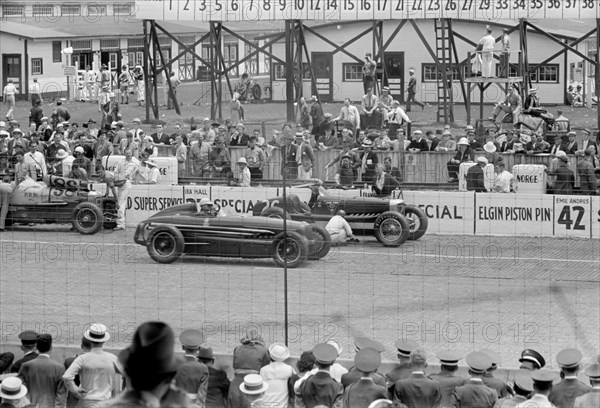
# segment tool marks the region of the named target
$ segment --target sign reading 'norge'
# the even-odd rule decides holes
[[[290,20],[327,21],[423,19],[448,18],[488,21],[525,18],[530,19],[570,19],[595,18],[599,16],[600,0],[136,0],[136,15],[138,19],[236,22],[241,21],[267,21]]]

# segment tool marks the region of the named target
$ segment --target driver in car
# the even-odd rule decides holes
[[[200,215],[215,216],[216,216],[220,215],[218,210],[215,208],[214,203],[207,198],[202,198],[199,204],[200,209],[199,212]]]
[[[341,157],[341,164],[335,177],[337,187],[346,188],[352,188],[354,180],[354,172],[351,163],[351,158],[348,154]]]

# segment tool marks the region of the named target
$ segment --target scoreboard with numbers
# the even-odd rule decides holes
[[[136,0],[136,18],[142,19],[184,21],[220,21],[225,22],[256,21],[299,20],[319,21],[383,20],[449,18],[492,21],[523,18],[532,19],[586,19],[600,17],[600,0]]]

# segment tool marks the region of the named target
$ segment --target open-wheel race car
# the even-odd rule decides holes
[[[418,240],[426,233],[428,226],[428,218],[421,209],[415,206],[406,204],[403,199],[398,199],[371,197],[348,197],[332,194],[322,186],[322,180],[315,180],[309,183],[294,187],[299,188],[307,187],[311,189],[311,196],[308,203],[303,203],[297,195],[291,194],[287,196],[286,205],[287,217],[292,220],[309,222],[324,227],[331,218],[340,210],[344,210],[346,214],[345,218],[352,228],[355,234],[368,235],[374,234],[377,240],[383,245],[392,247],[401,245],[407,240]],[[253,209],[253,216],[283,218],[283,197],[277,197],[256,203]]]
[[[14,189],[10,202],[6,219],[6,226],[18,223],[29,224],[71,224],[76,231],[82,234],[89,235],[97,233],[103,228],[112,229],[116,226],[117,212],[117,200],[113,197],[106,197],[99,192],[93,190],[92,182],[49,175],[44,178],[43,182],[38,182],[28,179]]]
[[[287,256],[287,267],[294,268],[299,266],[307,259],[315,260],[327,255],[331,246],[331,240],[327,233],[326,242],[316,243],[320,237],[313,232],[313,226],[305,222],[287,221],[286,234],[284,234],[284,220],[277,219],[247,216],[221,216],[198,211],[197,203],[189,203],[171,207],[161,211],[139,224],[135,232],[134,241],[138,244],[146,247],[151,258],[158,263],[171,263],[176,261],[183,255],[218,257],[253,258],[271,258],[280,266],[285,266]]]

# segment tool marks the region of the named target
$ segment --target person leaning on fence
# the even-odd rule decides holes
[[[555,178],[553,184],[554,189],[553,193],[556,194],[566,194],[564,195],[572,194],[574,182],[574,173],[569,167],[569,159],[566,154],[562,155],[562,153],[559,157],[557,154],[558,165],[554,171],[549,170],[545,169],[546,173],[550,176],[554,176]]]
[[[400,106],[399,100],[393,100],[391,107],[391,111],[387,115],[389,133],[388,134],[391,140],[395,140],[397,136],[397,132],[403,125],[411,122],[410,118],[406,114],[404,110]]]
[[[483,192],[487,192],[484,182],[484,173],[483,169],[487,166],[488,162],[487,158],[481,156],[476,159],[476,165],[470,167],[466,174],[467,188],[468,191]]]
[[[447,168],[450,182],[456,181],[459,168],[460,164],[466,162],[474,162],[474,152],[469,145],[467,138],[462,137],[457,144],[458,150],[455,155],[447,164]]]

